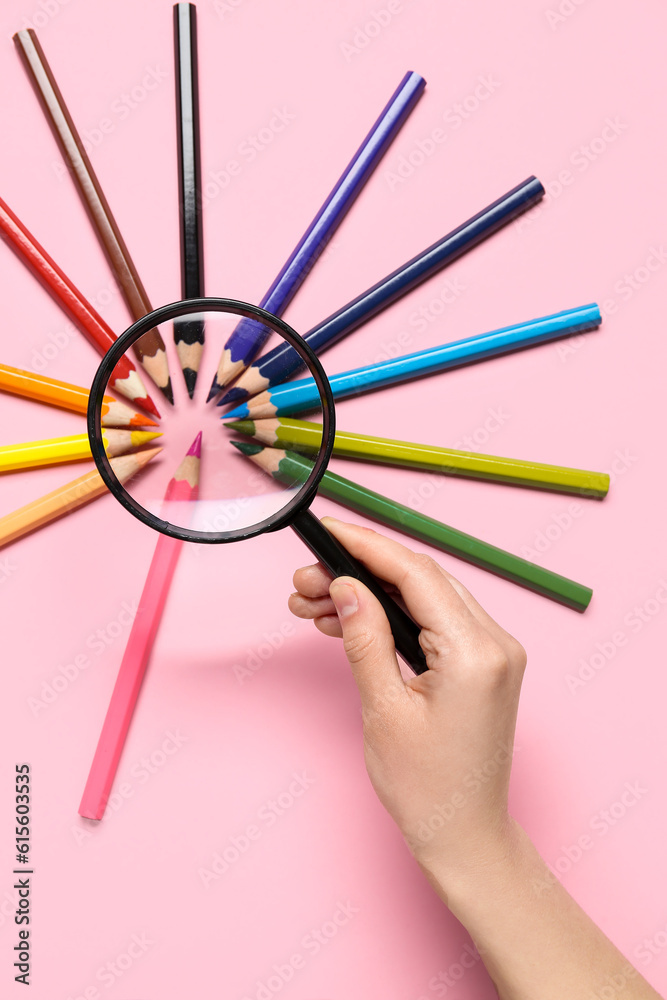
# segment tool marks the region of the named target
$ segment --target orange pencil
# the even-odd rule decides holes
[[[0,519],[0,547],[7,544],[100,496],[107,491],[107,487],[96,469]],[[116,476],[121,482],[125,482],[134,475],[163,449],[158,447],[112,459],[110,463]]]
[[[82,387],[53,379],[28,371],[0,364],[0,389],[27,398],[56,406],[85,415],[88,407],[89,391]],[[105,396],[102,408],[102,427],[131,427],[158,426],[154,420],[109,396]]]

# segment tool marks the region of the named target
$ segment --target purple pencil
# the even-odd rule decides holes
[[[280,316],[294,296],[413,108],[425,87],[425,80],[415,72],[407,72],[404,77],[301,240],[259,304],[273,314]],[[237,325],[227,340],[208,397],[212,399],[247,367],[265,343],[270,330],[257,321],[244,318]]]

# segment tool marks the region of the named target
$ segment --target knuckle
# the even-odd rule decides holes
[[[454,651],[454,646],[446,637],[429,629],[423,628],[420,633],[419,641],[425,655],[428,659],[439,660],[446,660]]]
[[[419,571],[429,573],[433,571],[437,566],[436,562],[428,553],[416,552],[414,554],[413,563],[415,568]]]
[[[512,637],[511,636],[510,649],[511,661],[519,671],[524,672],[527,664],[527,653],[523,645],[519,641]]]
[[[510,660],[505,650],[499,645],[495,643],[485,649],[483,656],[484,671],[488,681],[492,687],[498,687],[503,685],[508,679],[510,672]]]

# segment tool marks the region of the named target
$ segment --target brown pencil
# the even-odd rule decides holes
[[[16,47],[74,180],[99,240],[131,313],[136,321],[153,309],[70,114],[34,30],[26,28],[13,36]],[[164,341],[155,327],[143,336],[134,346],[136,356],[148,374],[170,402],[174,402]]]
[[[98,497],[107,491],[107,487],[96,469],[0,519],[0,547],[7,544]],[[110,464],[116,476],[121,482],[125,482],[134,475],[163,449],[158,447],[110,459]]]

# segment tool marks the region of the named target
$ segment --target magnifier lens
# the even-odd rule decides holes
[[[158,310],[138,322],[119,338],[116,347],[122,349],[116,358],[110,352],[105,361],[114,363],[105,373],[103,363],[94,382],[89,413],[89,433],[92,427],[93,451],[99,470],[118,499],[136,516],[169,535],[204,542],[218,542],[238,539],[282,526],[313,495],[328,457],[320,441],[320,452],[310,452],[307,468],[294,472],[287,480],[272,459],[277,453],[262,455],[257,446],[252,456],[232,446],[232,440],[254,444],[252,424],[246,428],[247,436],[225,428],[225,412],[206,398],[229,336],[245,314],[249,319],[262,312],[232,300],[199,299]],[[134,361],[143,336],[157,327],[167,348],[175,405],[164,405],[159,428],[163,436],[150,444],[162,446],[162,451],[128,481],[121,483],[102,450],[100,422],[101,397],[115,395],[109,381],[121,356]],[[189,398],[173,343],[174,322],[203,325],[205,344],[193,398]],[[285,324],[271,316],[269,348],[293,336],[300,344],[300,338]],[[322,426],[326,410],[325,443],[333,416],[324,392],[318,407],[307,415],[308,419]],[[199,482],[189,490],[174,490],[172,481],[182,465],[179,475]],[[277,419],[256,428],[266,442],[278,428]],[[322,382],[324,377],[316,359],[303,357],[309,362],[310,374]],[[193,445],[201,431],[201,446]],[[277,447],[281,447],[278,435],[273,435]],[[189,451],[189,462],[182,463]]]

